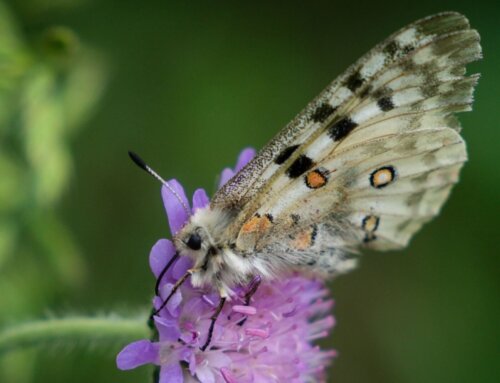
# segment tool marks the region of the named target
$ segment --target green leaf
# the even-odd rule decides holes
[[[135,340],[149,337],[149,332],[145,317],[126,318],[114,315],[103,317],[79,317],[55,318],[25,323],[6,328],[0,332],[0,355],[17,350],[35,347],[45,349],[53,347],[73,349],[77,347],[91,346],[95,348],[102,348],[119,345]]]

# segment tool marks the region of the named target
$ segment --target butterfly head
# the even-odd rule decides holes
[[[211,234],[211,227],[207,226],[206,222],[200,221],[198,216],[196,213],[179,233],[175,237],[175,243],[178,250],[182,255],[186,255],[193,259],[194,263],[193,268],[202,272],[208,268],[209,256],[216,253],[217,246],[216,242]]]
[[[231,221],[231,217],[227,214],[207,207],[207,208],[197,210],[184,227],[174,238],[175,244],[180,254],[190,257],[193,261],[193,273],[191,279],[193,286],[198,287],[211,285],[221,291],[227,291],[228,289],[226,281],[228,273],[229,266],[227,257],[229,250],[224,239],[224,233],[227,226]]]

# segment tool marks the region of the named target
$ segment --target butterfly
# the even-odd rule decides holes
[[[481,58],[480,36],[463,15],[452,11],[423,18],[403,28],[376,46],[327,87],[244,167],[216,192],[208,207],[198,210],[173,239],[179,254],[193,258],[193,266],[177,283],[165,302],[189,276],[194,287],[211,286],[220,294],[219,314],[226,299],[230,299],[234,286],[245,284],[257,275],[264,279],[277,278],[293,270],[328,277],[354,269],[360,249],[390,250],[403,248],[423,225],[437,215],[458,179],[460,170],[467,159],[466,148],[455,113],[472,110],[473,92],[479,75],[465,76],[465,65]],[[148,171],[153,172],[138,156],[132,155],[135,162]]]

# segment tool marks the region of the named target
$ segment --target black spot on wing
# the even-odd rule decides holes
[[[348,117],[345,117],[333,125],[328,129],[328,133],[331,138],[335,141],[340,140],[346,137],[354,128],[358,126],[357,124]]]
[[[316,108],[311,117],[314,122],[319,122],[321,123],[325,121],[336,109],[329,104],[327,103],[322,103],[321,105]]]
[[[366,243],[372,242],[376,240],[377,238],[377,236],[373,233],[366,233],[364,239],[363,237],[363,242]]]
[[[293,224],[298,224],[299,220],[300,220],[300,216],[297,214],[291,214],[290,216],[292,220]]]
[[[295,146],[290,146],[284,149],[276,158],[274,162],[279,165],[283,164],[293,153],[299,146],[300,145],[293,145]]]
[[[386,96],[379,99],[378,98],[377,104],[379,108],[383,111],[389,111],[393,109],[395,107],[391,97],[390,96]]]
[[[401,49],[403,53],[404,54],[406,55],[412,52],[415,48],[413,45],[405,45],[407,46],[403,46]]]
[[[384,47],[383,52],[388,56],[393,59],[399,58],[412,52],[415,48],[415,46],[411,44],[406,45],[402,46],[395,41],[394,40],[390,42]]]
[[[386,45],[384,49],[384,53],[388,54],[390,57],[394,58],[398,52],[400,48],[397,42],[393,40]]]
[[[311,244],[310,246],[314,245],[315,241],[317,237],[318,232],[318,228],[316,224],[314,224],[313,226],[312,224],[311,240]]]
[[[346,87],[353,92],[357,89],[363,84],[364,80],[358,71],[355,71],[346,81]]]
[[[310,169],[313,165],[313,163],[312,159],[304,155],[301,155],[294,161],[286,171],[287,175],[291,178],[296,178],[300,176],[306,171]]]

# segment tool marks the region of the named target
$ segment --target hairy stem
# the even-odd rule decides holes
[[[25,323],[9,327],[0,331],[0,354],[23,348],[38,346],[76,346],[93,344],[106,345],[114,344],[149,337],[149,330],[144,318],[125,318],[113,316],[105,317],[81,317],[55,318]]]

